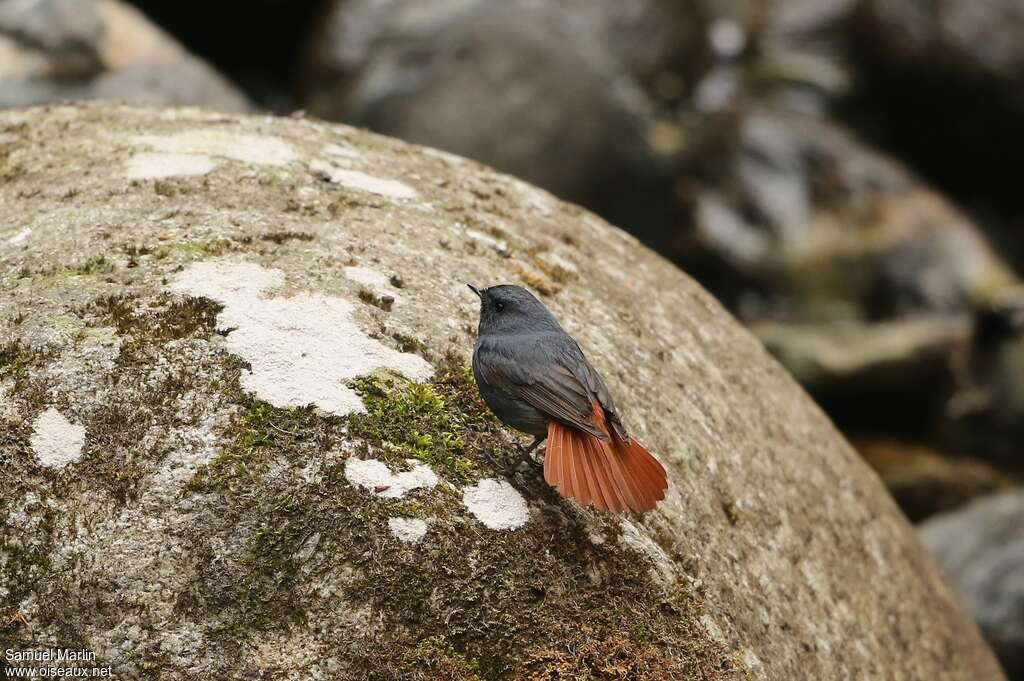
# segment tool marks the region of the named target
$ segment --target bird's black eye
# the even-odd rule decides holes
[[[495,305],[495,309],[498,311],[503,311],[505,306],[503,302],[496,302]]]

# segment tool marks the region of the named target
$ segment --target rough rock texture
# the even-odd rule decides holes
[[[962,596],[1012,679],[1024,679],[1024,534],[1021,523],[1024,512],[1024,493],[1016,490],[977,501],[953,513],[936,517],[921,526],[922,539],[940,561],[943,569]]]
[[[90,648],[122,674],[178,679],[297,675],[306,678],[636,678],[770,679],[881,678],[1000,679],[1002,673],[878,480],[783,369],[699,285],[623,233],[529,185],[458,158],[344,127],[299,119],[244,118],[183,110],[86,105],[0,113],[0,491],[0,578],[4,637],[28,648],[51,642]],[[523,282],[539,292],[608,380],[633,431],[660,456],[670,473],[669,496],[652,515],[619,519],[583,510],[558,498],[532,470],[506,471],[501,465],[516,440],[484,411],[467,372],[477,310],[465,283]],[[41,457],[36,444],[84,427],[84,442]]]
[[[70,99],[110,99],[165,104],[194,104],[227,111],[243,111],[249,108],[246,97],[209,66],[187,52],[172,38],[153,25],[136,9],[118,0],[7,0],[0,4],[0,107],[18,107]]]
[[[672,193],[670,178],[646,144],[650,104],[630,71],[630,57],[615,52],[619,24],[629,24],[631,12],[613,9],[622,2],[575,3],[590,6],[586,12],[532,1],[446,0],[424,3],[391,0],[383,3],[355,1],[335,4],[313,44],[306,109],[321,118],[347,122],[485,162],[589,208],[642,237],[668,227]],[[678,11],[647,14],[665,33]],[[658,69],[653,65],[635,65],[642,73]],[[671,41],[648,38],[644,46]],[[669,3],[645,2],[647,10]],[[638,62],[658,62],[655,58],[636,56]]]

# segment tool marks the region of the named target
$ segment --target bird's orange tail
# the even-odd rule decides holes
[[[634,439],[624,443],[611,428],[610,439],[606,441],[551,419],[548,428],[548,439],[544,463],[544,479],[563,496],[574,499],[582,505],[592,505],[602,510],[614,512],[651,510],[665,495],[667,480],[665,470],[657,460]]]

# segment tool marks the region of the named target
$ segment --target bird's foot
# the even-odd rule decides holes
[[[535,449],[537,444],[536,442],[528,448],[524,449],[520,449],[518,457],[514,463],[513,467],[517,467],[521,464],[525,463],[530,464],[535,467],[542,467],[543,464],[545,448]]]

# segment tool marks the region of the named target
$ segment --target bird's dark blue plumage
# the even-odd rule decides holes
[[[567,334],[543,304],[527,290],[510,284],[481,289],[469,286],[480,298],[480,319],[472,366],[481,396],[493,413],[506,425],[535,437],[531,450],[546,438],[550,439],[545,460],[545,478],[567,496],[610,510],[647,510],[663,497],[666,484],[664,470],[647,452],[626,433],[607,386],[572,337]]]

